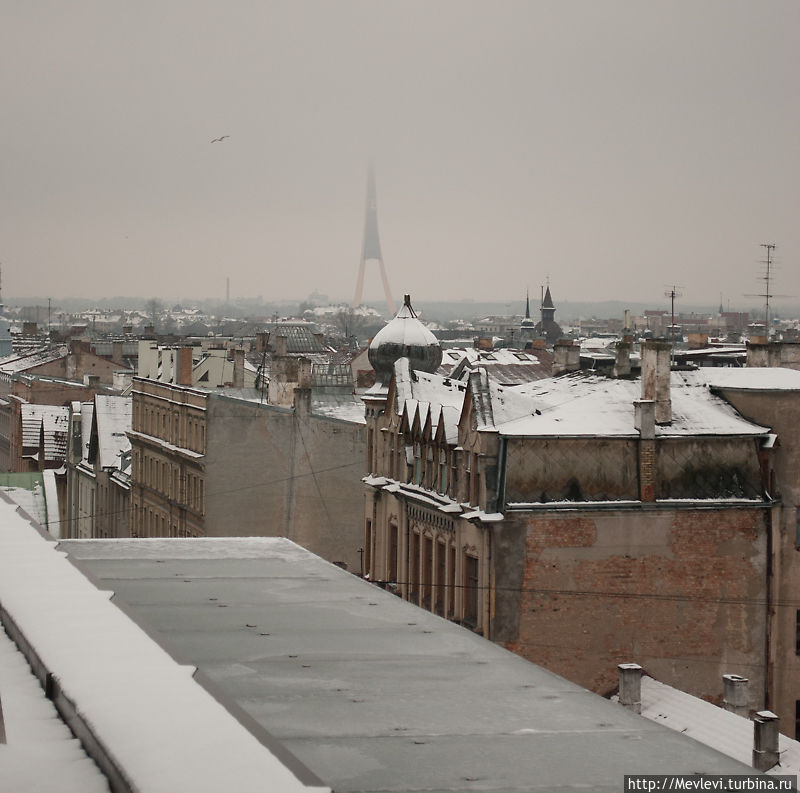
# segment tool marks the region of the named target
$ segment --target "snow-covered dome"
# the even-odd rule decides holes
[[[409,358],[410,369],[433,373],[441,364],[442,356],[441,346],[432,332],[426,328],[416,315],[411,305],[410,296],[405,294],[403,305],[393,319],[375,335],[369,346],[368,354],[369,360],[376,372],[377,379],[384,384],[390,380],[395,362],[402,357]]]

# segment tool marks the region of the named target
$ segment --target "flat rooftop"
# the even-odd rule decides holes
[[[748,766],[635,714],[525,660],[467,630],[408,603],[280,538],[235,539],[62,541],[57,547],[100,588],[114,591],[114,601],[180,663],[197,666],[208,687],[223,704],[242,709],[326,785],[337,791],[494,791],[569,790],[620,791],[624,774],[753,774]]]

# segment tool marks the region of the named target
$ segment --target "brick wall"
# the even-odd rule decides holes
[[[762,706],[766,619],[766,509],[719,507],[715,509],[643,507],[576,512],[530,511],[513,518],[523,533],[525,545],[517,637],[505,644],[511,650],[601,694],[615,688],[618,662],[636,661],[658,679],[715,702],[721,699],[723,673],[736,673],[749,677],[753,706]]]

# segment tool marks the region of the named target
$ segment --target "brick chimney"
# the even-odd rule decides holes
[[[286,336],[277,336],[275,340],[274,356],[285,357],[287,354],[287,346],[288,340]]]
[[[618,665],[619,679],[619,703],[637,714],[641,713],[641,681],[643,669],[640,665],[633,663],[624,663]]]
[[[734,674],[723,675],[723,684],[724,688],[723,697],[723,708],[745,718],[749,718],[749,712],[748,679]]]
[[[193,351],[192,347],[184,346],[177,349],[178,357],[178,384],[185,386],[193,386]]]
[[[568,339],[559,339],[554,346],[554,357],[552,369],[553,377],[566,372],[577,371],[580,367],[580,348]]]
[[[642,502],[654,502],[656,498],[656,471],[655,410],[656,406],[654,400],[634,400],[634,426],[640,433],[638,460],[639,472],[639,497]]]
[[[651,340],[643,343],[641,347],[641,366],[642,400],[651,400],[655,402],[655,423],[660,424],[667,424],[671,422],[670,374],[670,364],[671,346],[668,341],[658,340]]]
[[[752,757],[752,766],[760,771],[765,772],[777,764],[779,757],[779,740],[778,735],[779,719],[777,715],[769,711],[760,711],[755,714],[754,721],[754,739]]]

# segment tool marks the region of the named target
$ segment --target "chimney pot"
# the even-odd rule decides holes
[[[754,738],[752,758],[752,766],[760,771],[765,772],[777,764],[779,757],[779,742],[778,733],[779,719],[777,715],[769,711],[760,711],[755,714],[754,721]]]
[[[624,663],[618,665],[619,677],[619,703],[637,714],[641,713],[641,681],[643,669],[640,665],[633,663]]]
[[[746,718],[749,716],[749,712],[748,679],[734,674],[727,674],[723,676],[724,695],[723,696],[723,708]]]

